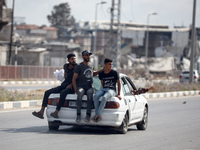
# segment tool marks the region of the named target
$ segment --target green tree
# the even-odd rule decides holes
[[[71,8],[70,7],[68,3],[66,2],[67,3],[62,3],[58,5],[56,5],[54,6],[52,12],[51,10],[51,15],[47,15],[47,18],[48,20],[51,24],[51,26],[58,27],[73,26],[75,24],[75,20],[73,16],[70,15]]]

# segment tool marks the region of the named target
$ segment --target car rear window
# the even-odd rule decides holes
[[[189,71],[185,71],[181,74],[189,74]],[[192,73],[195,74],[195,72]]]

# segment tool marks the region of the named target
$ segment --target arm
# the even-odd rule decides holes
[[[120,92],[121,90],[121,85],[120,80],[117,80],[118,89],[118,93],[117,97],[121,100]]]
[[[64,71],[64,77],[66,80],[66,66],[67,68],[66,63],[63,67]]]
[[[102,87],[104,87],[103,80],[101,80]]]
[[[78,76],[78,74],[76,73],[74,73],[72,81],[73,87],[76,94],[78,94],[77,89],[77,85],[76,80]]]
[[[94,70],[93,72],[93,76],[97,76],[99,73],[100,72],[104,70],[104,68],[100,70],[95,72]]]
[[[135,95],[139,95],[140,94],[145,93],[151,90],[155,90],[156,88],[153,86],[149,88],[139,88],[141,89],[131,91],[132,94]]]
[[[72,89],[73,84],[72,83],[70,84],[65,88],[69,89]]]

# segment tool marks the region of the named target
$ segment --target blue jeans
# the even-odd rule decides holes
[[[103,89],[98,90],[95,95],[94,98],[95,114],[98,116],[101,114],[106,104],[107,100],[108,100],[112,97],[116,95],[116,94],[115,90],[107,88],[103,88]],[[102,99],[100,105],[99,104],[99,99],[102,95]]]

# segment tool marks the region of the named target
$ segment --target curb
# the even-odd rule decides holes
[[[0,85],[15,85],[18,84],[16,85],[29,84],[60,84],[61,82],[57,80],[58,81],[0,81]]]
[[[0,102],[0,110],[7,109],[21,108],[25,108],[37,106],[41,106],[42,102],[42,100],[29,100],[25,101],[20,101],[10,102],[12,101],[6,102]]]
[[[42,100],[26,100],[28,101],[23,101],[7,102],[0,102],[0,110],[9,109],[21,108],[25,108],[37,106],[41,106],[42,104]],[[157,98],[164,98],[173,97],[190,96],[199,95],[200,93],[200,91],[180,91],[176,92],[172,92],[156,93],[150,93],[140,94],[143,95],[146,99]]]
[[[171,92],[157,93],[150,93],[140,94],[143,95],[146,99],[153,98],[162,98],[175,97],[186,96],[190,96],[199,95],[200,93],[200,91],[178,91],[176,92]]]

